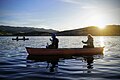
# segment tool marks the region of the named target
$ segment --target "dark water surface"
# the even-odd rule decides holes
[[[107,36],[95,37],[94,35],[94,40],[95,46],[105,46],[104,53],[103,55],[83,56],[44,56],[35,58],[35,57],[28,56],[25,47],[40,47],[44,48],[45,47],[47,42],[50,43],[49,40],[50,36],[46,37],[45,36],[41,37],[35,36],[37,37],[29,37],[28,36],[29,40],[23,41],[12,41],[12,38],[14,37],[0,37],[0,80],[104,80],[119,80],[120,78],[120,36]],[[86,37],[82,36],[78,36],[64,37],[66,36],[60,37],[61,36],[58,37],[60,42],[59,45],[60,48],[75,48],[82,47],[82,43],[81,42],[82,40],[86,40]]]

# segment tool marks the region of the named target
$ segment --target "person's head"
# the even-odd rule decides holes
[[[51,37],[52,35],[52,38],[56,38],[56,34],[52,33]]]
[[[92,35],[90,34],[86,35],[89,37],[87,38],[92,38]]]

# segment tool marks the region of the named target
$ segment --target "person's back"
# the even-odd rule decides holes
[[[91,36],[88,38],[87,45],[89,47],[94,47],[93,42],[93,38]]]
[[[59,40],[56,38],[54,38],[52,42],[52,46],[56,49],[58,48],[58,44]]]
[[[88,34],[88,40],[86,42],[82,41],[84,44],[88,44],[86,45],[84,45],[83,48],[94,48],[93,39],[92,35],[90,34]]]

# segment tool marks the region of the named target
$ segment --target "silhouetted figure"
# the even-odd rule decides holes
[[[18,36],[16,38],[18,41]]]
[[[52,34],[52,39],[50,39],[51,43],[50,45],[46,46],[46,48],[55,49],[59,48],[58,47],[59,40],[56,38],[56,34]]]
[[[25,41],[25,36],[23,36],[23,40]]]
[[[87,35],[88,39],[86,42],[83,41],[81,42],[88,45],[84,45],[83,48],[94,48],[94,46],[93,41],[94,41],[92,36],[93,35],[89,34]]]
[[[18,40],[18,35],[16,38],[17,42]]]
[[[25,36],[23,36],[23,40],[25,40]]]

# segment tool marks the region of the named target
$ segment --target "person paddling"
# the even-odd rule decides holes
[[[46,46],[46,48],[55,49],[59,48],[58,47],[59,40],[56,38],[56,34],[53,33],[51,36],[52,36],[52,39],[50,39],[51,43],[50,45]]]
[[[83,48],[94,48],[94,46],[93,41],[94,41],[92,36],[93,35],[89,34],[87,35],[88,39],[86,42],[84,41],[81,42],[88,45],[84,45]]]

